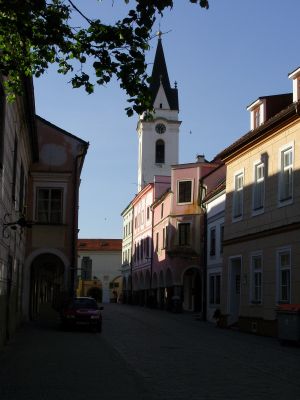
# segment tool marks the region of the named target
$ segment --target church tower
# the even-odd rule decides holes
[[[138,192],[150,182],[153,182],[155,175],[171,176],[171,165],[178,164],[179,158],[179,127],[181,123],[178,119],[179,110],[178,99],[178,92],[176,84],[174,88],[171,88],[165,59],[162,45],[161,32],[158,32],[158,41],[152,73],[150,88],[152,94],[153,108],[154,108],[153,119],[149,120],[145,119],[145,114],[141,115],[137,126],[138,138]]]

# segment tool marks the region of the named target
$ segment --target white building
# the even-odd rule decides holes
[[[78,260],[79,274],[86,286],[86,290],[84,290],[84,295],[90,295],[89,291],[93,288],[94,282],[102,291],[102,303],[108,303],[112,300],[115,300],[122,292],[121,266],[122,252],[122,239],[78,239]]]

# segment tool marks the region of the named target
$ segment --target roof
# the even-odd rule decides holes
[[[234,154],[245,146],[250,145],[254,142],[259,140],[263,137],[273,132],[277,128],[288,121],[290,119],[296,116],[299,117],[300,113],[299,107],[300,105],[300,101],[291,104],[269,119],[264,123],[257,128],[248,132],[228,147],[219,153],[215,158],[216,159],[220,158],[220,159],[224,160]]]
[[[87,142],[80,138],[72,134],[57,126],[48,121],[41,117],[37,115],[36,114],[36,118],[46,125],[53,128],[63,134],[79,141],[83,144],[88,147],[89,146],[89,142]]]
[[[158,92],[161,83],[162,83],[169,105],[171,110],[179,110],[178,97],[178,92],[177,88],[171,88],[168,74],[167,67],[164,55],[161,38],[159,38],[158,41],[151,78],[150,89],[152,96],[152,102],[154,102]]]
[[[208,201],[226,189],[226,179],[225,177],[218,185],[218,186],[211,190],[205,197],[203,201],[204,203]]]
[[[78,239],[77,243],[77,247],[78,251],[103,251],[107,252],[114,251],[121,251],[122,249],[122,239]]]

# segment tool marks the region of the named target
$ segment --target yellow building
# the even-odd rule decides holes
[[[293,82],[293,93],[281,95],[261,97],[249,106],[251,127],[249,132],[218,155],[227,165],[224,247],[224,269],[222,283],[221,313],[227,316],[227,325],[236,324],[240,329],[266,335],[277,335],[276,307],[283,303],[300,303],[300,115],[300,67],[289,75]]]

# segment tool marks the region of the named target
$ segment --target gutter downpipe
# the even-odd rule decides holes
[[[70,273],[71,271],[70,278],[70,285],[69,290],[71,298],[75,295],[75,275],[77,272],[77,251],[78,229],[78,225],[79,193],[79,185],[78,181],[83,163],[82,161],[81,165],[82,166],[78,165],[78,161],[81,157],[84,160],[89,144],[88,142],[82,151],[82,152],[75,157],[75,167],[74,180],[73,185],[74,183],[73,199],[74,203],[73,216],[73,227],[72,242],[71,246],[72,246],[71,258]]]
[[[203,178],[201,178],[200,181],[200,205],[203,212],[203,280],[202,284],[203,290],[203,320],[206,321],[207,317],[207,213],[206,206],[203,201],[204,197],[205,190],[206,190],[204,185],[203,184]]]

